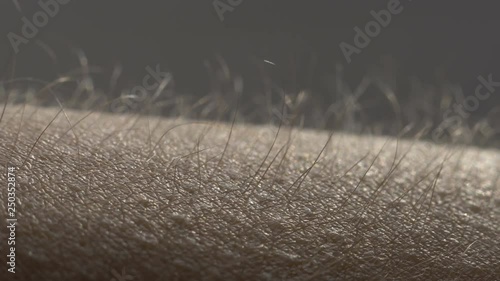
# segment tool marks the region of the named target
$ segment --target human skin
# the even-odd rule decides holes
[[[6,165],[16,166],[17,183],[16,274],[8,273],[6,267],[6,229],[1,230],[2,280],[169,280],[498,280],[500,276],[500,211],[499,173],[500,153],[496,150],[433,144],[425,141],[352,135],[274,126],[259,126],[120,114],[8,105],[0,124],[0,165],[2,165],[0,203],[3,219],[6,212]]]

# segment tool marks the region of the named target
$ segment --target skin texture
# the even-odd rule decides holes
[[[500,230],[499,151],[469,147],[441,146],[419,140],[403,140],[298,129],[219,123],[121,114],[117,115],[25,106],[8,106],[0,125],[0,164],[5,172],[7,162],[17,167],[17,179],[16,280],[111,280],[125,272],[121,280],[498,280],[500,273]],[[2,189],[0,204],[2,210],[6,209],[6,192]],[[7,276],[4,253],[2,249],[3,268],[0,276]],[[5,228],[1,233],[2,241],[7,241]],[[0,179],[4,184],[6,175],[3,171]]]

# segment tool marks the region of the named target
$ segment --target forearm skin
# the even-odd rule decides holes
[[[95,113],[47,108],[9,106],[0,124],[0,164],[5,172],[8,164],[18,167],[17,207],[18,221],[16,250],[17,273],[13,275],[2,269],[1,280],[110,280],[123,270],[134,280],[498,280],[500,276],[500,202],[499,179],[500,151],[467,147],[440,146],[429,142],[380,138],[334,133],[330,140],[328,132],[282,128],[273,146],[278,127],[227,124],[187,120],[170,120],[152,117]],[[0,192],[0,208],[6,210],[6,191]],[[2,250],[2,260],[5,268],[6,256]],[[1,230],[3,244],[7,231]]]

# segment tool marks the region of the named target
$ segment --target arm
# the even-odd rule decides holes
[[[223,124],[97,113],[42,108],[9,106],[0,124],[0,164],[10,163],[18,167],[17,176],[18,223],[16,251],[18,280],[110,280],[125,271],[122,280],[215,280],[329,280],[333,279],[416,280],[443,279],[492,280],[500,275],[500,207],[498,173],[499,151],[439,146],[424,142],[335,134],[330,138],[326,132],[281,128],[275,142],[277,128],[261,126]],[[6,192],[1,191],[1,210],[6,210]]]

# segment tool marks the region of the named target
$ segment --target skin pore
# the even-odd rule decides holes
[[[0,148],[1,182],[5,183],[7,165],[16,166],[17,185],[16,273],[13,280],[176,280],[496,280],[500,275],[500,209],[499,172],[500,154],[497,150],[434,144],[426,141],[354,135],[274,126],[260,126],[121,114],[113,114],[31,106],[8,105],[0,123]],[[6,210],[6,190],[1,190],[0,209]],[[2,243],[6,241],[6,229],[1,231]],[[0,276],[9,275],[4,266]],[[2,250],[2,260],[5,267],[6,255]]]

